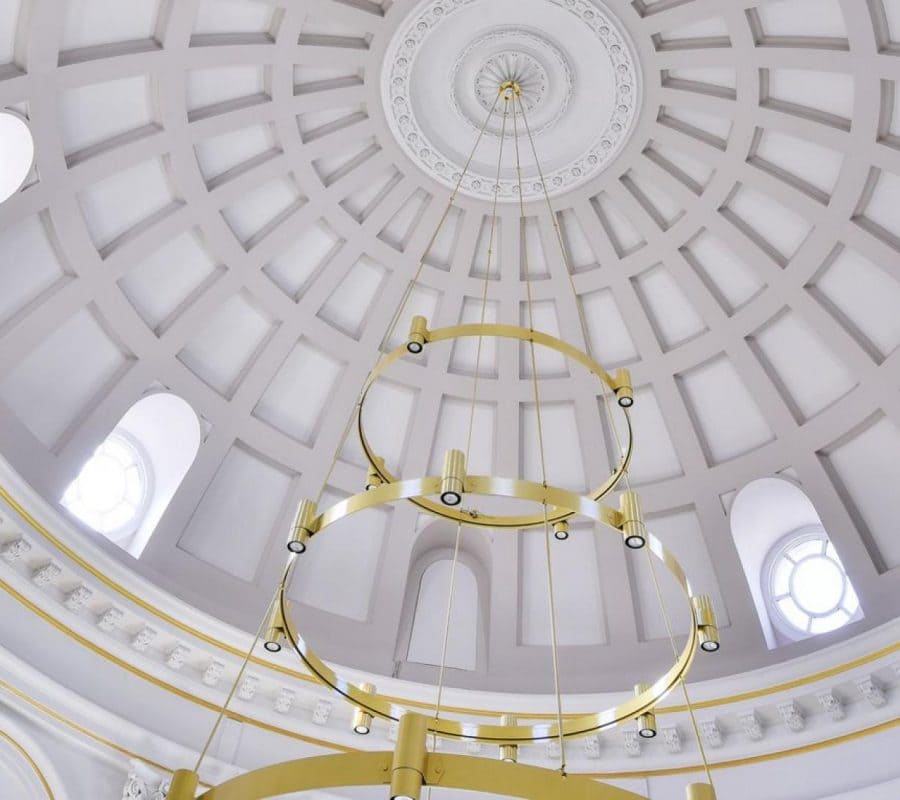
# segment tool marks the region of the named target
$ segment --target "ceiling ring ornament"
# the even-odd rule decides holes
[[[681,565],[655,536],[645,533],[648,551],[663,565],[682,590],[692,620],[685,645],[670,668],[644,690],[618,705],[598,712],[563,719],[561,736],[575,738],[616,726],[653,709],[684,679],[700,646],[703,622],[695,616],[693,590]],[[276,596],[276,612],[280,617],[279,633],[284,636],[313,675],[360,710],[387,721],[400,721],[404,699],[387,698],[360,688],[341,678],[320,658],[302,636],[292,618],[288,589],[298,558],[291,555]],[[577,514],[620,531],[624,521],[622,514],[590,498],[562,489],[527,481],[483,476],[466,476],[464,489],[466,493],[513,498],[557,507],[571,515]],[[339,521],[365,510],[401,500],[441,493],[442,476],[431,476],[385,484],[345,499],[305,522],[311,540]],[[532,724],[488,725],[429,717],[428,732],[439,737],[512,745],[560,738],[559,723],[547,720]]]
[[[541,332],[516,326],[497,324],[470,324],[427,330],[424,318],[417,317],[413,323],[415,330],[412,335],[422,340],[418,347],[427,344],[473,337],[491,337],[530,342],[551,349],[579,363],[600,380],[613,393],[631,397],[630,377],[626,370],[619,370],[614,378],[592,358],[565,341]],[[512,516],[498,516],[467,509],[458,509],[420,496],[410,499],[414,504],[431,514],[458,522],[481,527],[510,529],[514,530],[545,525],[544,513]],[[385,461],[374,450],[366,433],[363,418],[363,412],[366,399],[373,386],[391,365],[409,354],[409,344],[403,344],[382,358],[369,375],[361,393],[356,416],[359,439],[371,471],[384,483],[393,483],[399,480],[385,465]],[[616,405],[623,415],[625,439],[621,459],[612,473],[603,483],[588,493],[592,501],[597,501],[613,491],[627,471],[633,454],[633,435],[628,407],[621,399]],[[574,512],[563,508],[548,508],[547,521],[551,524],[570,518]]]
[[[591,41],[591,47],[579,46],[577,57],[557,46],[543,31],[530,35],[539,41],[545,67],[554,50],[560,51],[566,64],[573,63],[568,72],[590,75],[590,84],[567,101],[562,115],[576,120],[588,110],[603,105],[603,117],[580,125],[598,133],[551,159],[552,165],[543,175],[551,196],[569,191],[602,171],[621,151],[635,126],[641,99],[641,77],[635,49],[626,32],[612,13],[593,0],[531,0],[551,11],[568,13],[581,23],[579,36]],[[494,198],[496,178],[489,170],[482,174],[476,167],[464,175],[464,158],[454,151],[453,140],[442,142],[441,130],[429,130],[431,114],[421,106],[431,95],[440,99],[445,90],[452,96],[448,106],[461,106],[451,86],[444,88],[429,80],[425,89],[417,86],[416,71],[419,60],[433,48],[426,46],[438,29],[454,28],[447,23],[484,0],[431,0],[419,6],[398,29],[385,54],[381,90],[385,115],[390,129],[404,151],[423,171],[450,188],[463,176],[460,192],[481,199]],[[537,174],[524,176],[521,187],[513,170],[501,177],[497,194],[499,202],[518,202],[520,192],[525,200],[543,199],[545,186]],[[487,33],[497,51],[519,49],[502,45],[504,35],[514,44],[520,30],[500,25]],[[558,117],[552,125],[535,125],[547,131],[559,126]],[[446,45],[443,34],[439,40],[441,47],[456,46],[456,41]],[[458,71],[460,58],[449,71]],[[466,119],[465,130],[472,124]]]
[[[496,101],[498,85],[506,81],[516,81],[522,89],[521,101],[529,115],[547,102],[553,102],[552,113],[533,128],[532,134],[538,136],[558,121],[566,111],[574,91],[574,78],[571,66],[560,48],[544,34],[522,27],[500,27],[477,38],[464,50],[453,66],[451,81],[451,96],[455,112],[475,131],[481,131],[483,115],[474,116],[463,108],[464,100],[460,93],[473,89],[480,109],[488,112]],[[469,87],[460,76],[468,60],[483,59]],[[492,122],[484,129],[487,135],[500,137],[501,125]],[[514,110],[515,114],[521,118],[521,111]]]

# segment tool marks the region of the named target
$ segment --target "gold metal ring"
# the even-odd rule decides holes
[[[495,324],[469,324],[416,332],[425,342],[432,343],[470,337],[487,337],[511,339],[538,344],[560,353],[584,366],[615,394],[622,389],[622,385],[591,357],[564,341],[541,332],[516,326]],[[454,521],[481,527],[517,529],[542,526],[546,520],[543,512],[531,515],[509,516],[488,515],[455,508],[420,496],[409,498],[412,503],[431,514]],[[384,483],[395,483],[399,479],[386,468],[384,460],[375,453],[366,435],[363,420],[364,403],[372,387],[391,365],[410,353],[405,343],[383,357],[369,375],[363,387],[357,411],[357,424],[360,441],[371,471],[376,473]],[[627,436],[625,451],[611,476],[602,484],[588,493],[593,500],[598,500],[610,493],[628,469],[632,457],[633,447],[632,427],[628,410],[617,403],[624,417]],[[551,525],[569,518],[573,512],[555,504],[547,509],[547,519]]]
[[[516,797],[525,800],[544,800],[548,798],[569,798],[573,800],[644,800],[643,796],[579,774],[561,775],[559,771],[518,764],[506,764],[479,757],[460,755],[427,753],[423,778],[426,785],[466,790],[479,793]],[[369,752],[312,757],[269,766],[240,775],[210,789],[199,796],[198,800],[262,800],[301,792],[357,786],[388,786],[391,781],[392,752]]]
[[[563,720],[563,737],[578,737],[612,727],[650,711],[673,689],[688,671],[699,647],[699,635],[691,600],[693,593],[685,572],[674,557],[655,536],[647,534],[647,545],[653,555],[664,564],[685,593],[685,601],[692,618],[686,645],[671,668],[644,691],[609,709]],[[567,516],[577,514],[614,528],[620,521],[620,513],[592,499],[562,489],[527,481],[486,476],[467,476],[465,483],[465,492],[512,498],[556,506]],[[279,589],[279,601],[287,638],[314,676],[357,707],[387,721],[398,721],[402,713],[395,702],[363,690],[341,678],[319,658],[297,631],[288,606],[286,589],[298,556],[291,556]],[[400,500],[436,495],[440,491],[441,477],[432,476],[387,484],[350,497],[327,509],[310,522],[311,540],[338,521],[364,510]],[[558,723],[549,721],[511,726],[480,724],[443,719],[428,718],[428,731],[437,736],[499,744],[518,744],[559,738]]]

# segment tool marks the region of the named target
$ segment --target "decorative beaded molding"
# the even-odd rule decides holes
[[[635,121],[640,99],[640,77],[632,47],[611,15],[592,2],[585,0],[545,0],[550,4],[566,9],[593,33],[601,49],[612,62],[616,83],[615,111],[606,128],[600,132],[589,148],[570,163],[544,175],[550,194],[558,194],[584,182],[602,170],[618,153],[626,141]],[[417,55],[430,35],[454,12],[479,0],[431,0],[392,41],[386,53],[382,92],[386,116],[393,133],[412,160],[439,181],[447,185],[454,185],[462,173],[463,165],[439,150],[425,134],[416,119],[411,96],[410,79]],[[461,191],[474,197],[491,198],[494,193],[494,180],[470,174],[462,182]],[[514,180],[500,179],[498,198],[502,201],[511,202],[518,200],[520,188]],[[520,189],[524,198],[533,199],[542,196],[544,187],[539,180],[530,180]]]
[[[507,80],[516,80],[522,88],[521,102],[528,114],[542,106],[549,90],[559,97],[557,110],[550,119],[532,128],[532,134],[537,137],[559,120],[565,112],[574,91],[574,79],[571,66],[560,48],[540,32],[518,27],[497,29],[474,40],[457,59],[452,70],[451,93],[454,110],[476,132],[481,130],[485,118],[474,119],[462,109],[456,76],[472,53],[500,43],[508,43],[511,47],[493,55],[485,61],[475,76],[473,89],[482,109],[486,112],[493,106],[501,83]],[[546,61],[554,60],[564,77],[564,86],[550,86],[550,79],[544,63],[532,53],[540,53]],[[500,122],[487,125],[486,134],[499,138],[501,130]]]

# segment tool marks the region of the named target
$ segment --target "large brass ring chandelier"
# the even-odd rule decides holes
[[[719,648],[718,631],[710,597],[695,594],[684,570],[664,544],[647,530],[638,494],[629,487],[628,472],[635,444],[630,415],[635,396],[629,371],[620,368],[611,376],[591,355],[586,319],[575,289],[566,251],[548,194],[544,197],[556,230],[562,259],[575,297],[587,352],[535,328],[527,243],[522,242],[529,326],[488,324],[485,320],[499,188],[495,192],[480,323],[431,329],[423,316],[413,316],[404,344],[379,356],[364,383],[317,498],[301,501],[288,536],[289,559],[268,609],[193,770],[176,771],[167,800],[192,800],[196,795],[203,760],[257,644],[277,653],[288,643],[315,678],[354,707],[354,731],[368,734],[375,718],[400,724],[394,752],[369,752],[305,759],[263,768],[211,788],[200,796],[209,800],[259,800],[292,792],[345,786],[390,785],[390,800],[419,800],[423,787],[439,786],[539,800],[642,800],[639,795],[566,772],[566,741],[635,721],[642,737],[656,736],[655,708],[674,688],[681,687],[698,742],[707,781],[687,786],[688,800],[716,800],[710,771],[684,679],[699,649],[711,653]],[[430,515],[457,523],[436,702],[428,714],[403,713],[403,699],[383,697],[371,684],[355,685],[341,677],[319,657],[294,620],[288,594],[298,558],[336,523],[371,509],[406,500]],[[441,716],[448,638],[461,533],[465,526],[516,531],[542,529],[545,544],[556,713],[554,721],[523,713],[524,723],[508,715],[493,723],[463,722]],[[672,665],[651,684],[639,683],[630,698],[610,708],[578,716],[563,715],[550,542],[568,538],[570,519],[585,519],[620,537],[626,549],[645,552],[673,651]],[[446,451],[441,474],[406,479],[394,474],[375,450],[366,431],[364,409],[369,392],[395,362],[421,354],[427,346],[475,336],[478,343],[466,447]],[[581,365],[597,381],[620,458],[607,480],[584,495],[556,487],[547,478],[535,347],[548,348]],[[483,341],[490,338],[518,341],[530,351],[542,481],[468,474],[467,463],[471,441]],[[517,177],[522,182],[518,124],[521,117],[542,184],[543,175],[517,82],[508,79],[501,86],[442,217],[381,343],[390,341],[489,124],[502,100],[503,110],[496,183],[499,187],[510,108]],[[365,483],[359,492],[323,510],[319,505],[340,453],[355,425],[368,467]],[[680,650],[655,570],[663,566],[681,590],[691,622]],[[560,767],[557,771],[516,764],[520,745],[549,740],[559,741]],[[499,745],[501,760],[435,753],[438,737]],[[468,504],[491,497],[529,503],[536,511],[511,515],[488,513]],[[618,508],[600,502],[615,490],[620,490]],[[524,203],[520,197],[520,219],[525,219]]]

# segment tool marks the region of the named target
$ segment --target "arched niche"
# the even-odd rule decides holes
[[[412,550],[398,636],[396,658],[401,676],[426,679],[439,667],[447,612],[447,602],[457,526],[444,520],[426,521]],[[463,528],[455,578],[454,601],[450,624],[446,665],[448,669],[482,672],[486,670],[488,654],[491,558],[489,546],[483,531]]]

